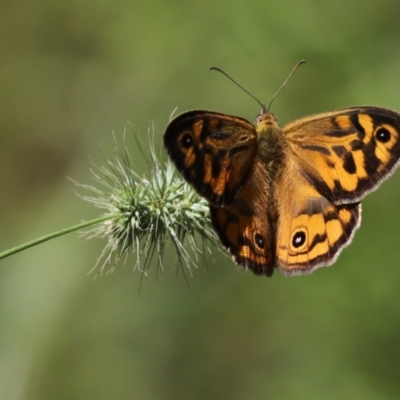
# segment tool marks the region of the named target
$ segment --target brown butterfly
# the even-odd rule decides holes
[[[256,274],[271,276],[275,267],[285,275],[307,274],[319,267],[333,264],[343,248],[350,243],[361,221],[361,200],[390,176],[399,165],[400,151],[400,114],[389,109],[371,106],[357,106],[300,118],[280,128],[275,115],[271,113],[261,104],[263,112],[257,117],[255,126],[243,118],[209,111],[196,110],[183,113],[170,122],[164,134],[164,144],[170,157],[184,177],[209,203],[213,228],[238,265],[251,270]]]

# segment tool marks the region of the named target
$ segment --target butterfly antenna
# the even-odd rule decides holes
[[[302,60],[298,62],[290,73],[288,77],[286,79],[273,96],[266,110],[269,112],[271,106],[274,100],[279,93],[287,83],[294,73],[298,68],[298,67],[306,62],[305,60]]]
[[[257,98],[241,85],[231,77],[225,72],[222,70],[216,67],[211,67],[210,70],[215,70],[223,74],[224,75],[236,85],[240,88],[255,100],[261,107],[264,113],[267,109],[264,104],[260,102]],[[292,74],[294,72],[293,70]]]

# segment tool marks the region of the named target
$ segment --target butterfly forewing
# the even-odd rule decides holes
[[[378,187],[381,182],[391,175],[395,168],[399,165],[400,151],[400,114],[384,108],[363,106],[344,109],[333,112],[303,118],[287,125],[283,129],[287,137],[290,148],[301,171],[318,190],[335,204],[352,203],[359,201],[367,194]]]
[[[254,125],[243,119],[222,114],[205,111],[191,111],[182,114],[175,118],[168,126],[164,135],[164,144],[170,157],[187,181],[204,197],[213,205],[228,205],[232,203],[243,185],[252,167],[257,150],[257,135]]]

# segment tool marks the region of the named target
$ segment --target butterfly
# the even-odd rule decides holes
[[[262,111],[253,124],[242,118],[221,113],[199,110],[184,112],[169,123],[163,137],[165,147],[171,159],[188,183],[209,202],[212,225],[222,244],[230,253],[237,264],[259,275],[272,276],[275,267],[286,276],[312,273],[317,267],[333,265],[344,247],[350,244],[361,221],[361,200],[390,176],[399,165],[400,155],[400,114],[389,109],[372,106],[358,106],[302,117],[280,128],[276,117],[261,103]]]

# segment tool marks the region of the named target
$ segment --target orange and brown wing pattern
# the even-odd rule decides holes
[[[180,115],[170,122],[164,134],[164,144],[170,157],[184,177],[198,192],[212,204],[217,205],[227,205],[232,204],[243,185],[252,168],[257,150],[257,134],[253,125],[244,119],[223,114],[205,111],[190,111]]]
[[[283,129],[286,136],[291,153],[295,156],[299,168],[310,183],[316,187],[319,192],[335,204],[355,203],[361,200],[367,194],[378,187],[381,182],[389,177],[398,166],[400,157],[400,114],[390,110],[376,107],[365,106],[348,108],[332,112],[302,118],[287,125]]]
[[[275,265],[275,246],[273,208],[271,204],[271,193],[267,175],[262,163],[256,161],[252,172],[243,188],[238,195],[233,204],[227,207],[218,207],[210,206],[212,224],[220,239],[222,244],[232,255],[233,260],[241,267],[252,270],[255,274],[271,276]]]
[[[279,200],[279,215],[276,233],[277,237],[276,248],[276,265],[281,272],[286,275],[307,274],[319,267],[331,265],[338,257],[342,249],[350,243],[356,230],[359,226],[361,221],[361,203],[335,205],[317,191],[301,174],[297,167],[288,160],[288,165],[277,184],[276,195]]]

